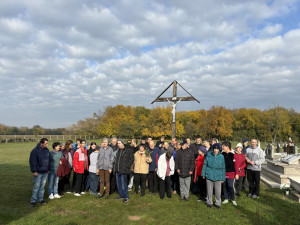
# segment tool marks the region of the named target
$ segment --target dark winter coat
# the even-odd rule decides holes
[[[198,156],[198,152],[201,145],[202,146],[201,144],[197,145],[199,144],[194,143],[190,145],[189,148],[189,149],[192,153],[193,151],[194,157],[195,160]]]
[[[42,149],[39,143],[31,152],[29,160],[31,171],[32,173],[36,172],[41,173],[45,173],[51,170],[50,161],[50,155],[49,150],[48,148]]]
[[[152,159],[152,161],[150,165],[149,166],[149,171],[155,171],[155,170],[157,167],[158,160],[161,154],[161,152],[159,148],[158,147],[154,147],[154,149],[153,150],[149,148],[149,152]]]
[[[125,149],[120,149],[117,151],[116,158],[114,165],[114,172],[117,172],[122,175],[123,174],[130,174],[130,169],[134,161],[134,154],[132,149],[127,147],[123,148]]]
[[[182,177],[186,177],[191,176],[189,172],[193,172],[195,167],[195,162],[194,153],[188,149],[184,150],[181,149],[176,152],[175,167],[175,171],[180,170],[179,176]]]

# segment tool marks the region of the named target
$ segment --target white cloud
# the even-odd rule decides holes
[[[287,30],[285,22],[290,14],[297,6],[297,1],[264,1],[260,0],[243,2],[231,1],[221,2],[216,0],[208,1],[137,1],[129,0],[116,2],[108,1],[92,1],[84,2],[76,1],[23,1],[16,3],[0,2],[0,63],[1,103],[7,107],[0,107],[1,123],[12,125],[25,125],[30,126],[37,124],[47,127],[59,127],[69,125],[92,114],[105,106],[119,104],[151,107],[150,103],[174,80],[178,81],[192,94],[201,101],[201,104],[183,102],[179,104],[179,110],[208,108],[214,105],[223,105],[228,108],[247,107],[267,108],[275,101],[286,107],[293,107],[299,111],[299,106],[295,104],[299,95],[300,30],[298,25]],[[186,95],[182,90],[178,90],[178,95]]]

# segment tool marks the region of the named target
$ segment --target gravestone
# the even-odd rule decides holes
[[[281,144],[277,143],[276,153],[280,153],[280,145]]]
[[[291,164],[300,164],[300,155],[296,155],[292,154],[294,155],[288,155],[284,158],[280,158],[282,159],[280,161],[284,163]]]

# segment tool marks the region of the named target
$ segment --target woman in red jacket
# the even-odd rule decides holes
[[[238,143],[236,147],[235,153],[234,156],[235,161],[235,165],[236,177],[235,175],[236,183],[235,181],[236,187],[236,195],[239,196],[240,196],[240,192],[242,187],[242,181],[244,176],[245,178],[245,172],[244,168],[246,167],[245,155],[242,153],[242,149],[243,147],[241,143]]]
[[[88,162],[87,149],[85,148],[86,144],[86,142],[85,140],[81,140],[80,143],[80,148],[75,152],[73,160],[73,165],[74,171],[76,174],[75,195],[76,196],[81,196],[81,194],[85,194],[85,192],[82,192],[83,182],[83,177],[86,169],[87,172],[88,170]]]
[[[198,183],[197,188],[197,190],[199,186],[200,190],[200,195],[198,201],[202,201],[206,202],[206,181],[201,175],[204,162],[205,158],[205,154],[207,151],[205,147],[204,146],[200,146],[198,152],[198,156],[195,161],[195,168],[194,183]]]

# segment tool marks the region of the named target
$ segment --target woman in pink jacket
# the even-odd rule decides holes
[[[241,143],[238,143],[236,147],[236,148],[234,156],[235,161],[235,165],[236,177],[235,175],[236,183],[235,181],[236,189],[236,195],[239,196],[240,196],[240,192],[242,187],[242,181],[244,176],[245,178],[245,172],[244,168],[246,167],[245,155],[242,153],[242,149],[243,147]]]

